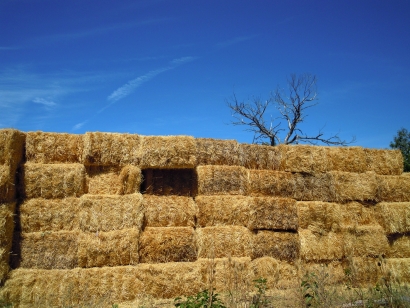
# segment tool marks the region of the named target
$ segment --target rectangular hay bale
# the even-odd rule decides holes
[[[141,158],[141,136],[136,134],[103,133],[101,132],[88,132],[83,136],[84,144],[84,148],[82,158],[85,165],[116,166],[132,165],[139,166]]]
[[[14,129],[0,129],[0,165],[6,165],[10,166],[13,172],[15,171],[22,160],[24,155],[24,147],[26,136],[26,134]]]
[[[343,235],[335,232],[330,232],[324,235],[319,234],[307,229],[299,229],[298,233],[300,241],[300,255],[302,260],[309,261],[341,260],[344,256],[344,248]]]
[[[197,212],[197,207],[192,197],[176,196],[161,196],[149,195],[145,194],[143,200],[143,204],[145,215],[145,227],[195,227],[195,220]]]
[[[376,174],[373,172],[360,173],[356,173],[336,171],[331,172],[332,180],[332,186],[334,189],[334,200],[332,200],[336,202],[345,201],[372,201],[377,200],[377,183]]]
[[[146,194],[166,196],[170,195],[189,196],[195,196],[197,193],[197,178],[194,169],[144,169],[142,172],[144,180],[141,186],[141,191]]]
[[[373,205],[364,205],[358,202],[348,202],[340,206],[341,212],[341,228],[346,229],[354,229],[358,226],[365,225],[378,225],[378,221],[376,215],[375,209]]]
[[[5,204],[0,204],[0,248],[6,249],[6,251],[10,251],[12,243],[15,224],[14,221],[15,210],[16,204],[14,203],[9,203]]]
[[[281,145],[279,146],[281,153],[281,159],[280,170],[289,172],[312,173],[325,172],[331,170],[330,162],[329,162],[325,147],[316,146],[308,145]]]
[[[410,283],[410,258],[388,258],[390,259],[386,259],[386,270],[391,274],[393,279],[398,282],[402,284]]]
[[[252,260],[251,264],[251,268],[253,276],[253,280],[263,278],[267,279],[267,287],[270,289],[277,289],[281,290],[286,289],[295,288],[299,287],[301,282],[298,276],[298,268],[294,264],[284,261],[279,260],[271,257],[263,257]]]
[[[410,176],[407,176],[404,174],[400,175],[393,176],[377,176],[378,188],[377,195],[379,201],[394,202],[410,202]]]
[[[250,214],[251,210],[250,203],[250,198],[246,196],[236,195],[231,196],[227,195],[215,195],[209,196],[201,195],[194,198],[198,208],[197,221],[198,226],[203,227],[231,225],[248,226],[250,221]]]
[[[139,251],[140,263],[156,263],[179,262],[189,262],[196,261],[197,257],[196,237],[194,229],[190,227],[151,227],[146,229],[140,234]]]
[[[294,176],[292,173],[280,171],[262,170],[249,170],[250,192],[251,196],[270,196],[289,197],[291,198],[296,190],[296,181]]]
[[[48,164],[49,163],[78,163],[82,162],[83,146],[83,135],[79,135],[63,133],[51,133],[38,131],[36,132],[28,132],[26,135],[26,158],[28,162]]]
[[[410,236],[407,234],[399,234],[401,235],[396,235],[388,237],[389,241],[389,247],[387,251],[386,256],[388,258],[410,258]]]
[[[158,168],[167,169],[190,168],[194,168],[196,165],[196,146],[195,139],[190,136],[142,136],[141,155],[141,168]]]
[[[345,271],[346,271],[349,280],[353,287],[364,287],[369,286],[374,287],[376,283],[380,281],[380,279],[383,275],[381,266],[380,259],[361,257],[351,257],[353,258],[348,258]]]
[[[298,201],[297,203],[298,219],[299,227],[304,229],[308,229],[317,233],[325,234],[331,231],[339,231],[341,223],[342,205],[336,203],[332,203],[319,201]]]
[[[263,145],[251,144],[247,144],[243,143],[245,144],[240,144],[243,154],[243,166],[249,169],[270,170],[279,170],[282,157],[282,153],[280,147]]]
[[[352,257],[377,257],[386,255],[389,245],[387,238],[381,226],[376,224],[377,225],[367,225],[357,226],[352,229],[343,230],[343,234],[344,250],[345,256]]]
[[[403,161],[403,157],[401,151],[397,149],[396,150],[376,149],[365,149],[366,158],[367,162],[368,170],[376,173],[380,175],[399,175],[403,173],[403,167],[404,169]]]
[[[247,195],[249,184],[249,171],[243,167],[237,166],[223,166],[207,165],[205,166],[200,166],[196,167],[198,183],[198,194],[203,195],[220,195],[224,194],[233,195]]]
[[[195,138],[196,145],[196,149],[197,165],[218,165],[239,166],[243,166],[243,149],[236,140],[223,140],[207,138]]]
[[[301,280],[304,280],[305,275],[311,275],[312,273],[317,277],[316,279],[322,284],[327,287],[332,285],[344,285],[346,282],[345,261],[328,261],[323,263],[307,262],[303,262],[300,266],[300,271],[299,273]]]
[[[97,267],[110,266],[133,265],[138,264],[138,252],[139,230],[135,229],[124,229],[115,231],[91,233],[85,232],[80,233],[78,241],[78,267]]]
[[[15,186],[16,178],[16,173],[11,170],[10,166],[6,165],[0,165],[0,202],[13,202],[16,198],[16,184]]]
[[[326,154],[328,158],[330,170],[328,171],[338,171],[358,173],[362,173],[368,171],[366,155],[365,150],[361,147],[326,147]]]
[[[144,211],[141,194],[131,194],[127,195],[84,195],[81,199],[80,205],[79,222],[80,229],[87,232],[110,231],[133,228],[140,230],[142,228],[144,215]]]
[[[85,167],[81,164],[46,164],[26,163],[23,167],[23,193],[26,198],[44,198],[48,199],[55,198],[78,197],[85,193]]]
[[[375,210],[378,221],[384,229],[387,234],[401,233],[405,233],[410,232],[410,202],[381,202],[376,205]]]
[[[252,236],[252,259],[255,259],[263,257],[272,257],[281,260],[291,262],[296,261],[299,257],[300,247],[298,234],[289,232],[278,232],[263,230],[259,230],[256,235]]]

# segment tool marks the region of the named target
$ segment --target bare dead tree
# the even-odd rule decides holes
[[[316,135],[308,135],[301,130],[300,125],[306,118],[306,110],[318,104],[317,91],[317,79],[315,75],[307,74],[297,75],[292,73],[288,80],[288,91],[286,92],[278,87],[267,100],[262,101],[258,98],[254,98],[252,102],[247,102],[239,101],[235,95],[227,102],[227,106],[232,110],[232,116],[236,119],[231,123],[234,125],[244,125],[248,127],[246,130],[254,133],[253,143],[267,143],[262,140],[269,140],[269,144],[272,146],[279,144],[294,144],[303,143],[316,144],[319,142],[329,145],[346,145],[355,141],[355,137],[350,141],[342,140],[337,134],[329,137],[325,137],[321,129]],[[276,107],[279,116],[275,117],[270,116],[269,123],[265,118],[265,114],[270,107]],[[286,125],[282,125],[282,121],[286,122]],[[284,135],[282,140],[280,135]]]

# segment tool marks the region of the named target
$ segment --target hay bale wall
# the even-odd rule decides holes
[[[354,283],[357,287],[376,283],[382,274],[381,268],[389,270],[397,279],[410,282],[410,181],[410,177],[403,173],[403,159],[399,151],[364,149],[360,147],[268,146],[241,144],[231,140],[220,140],[182,136],[142,136],[134,134],[92,133],[77,135],[37,132],[22,133],[15,130],[0,130],[0,286],[0,296],[20,307],[94,305],[111,304],[135,300],[142,296],[165,298],[194,294],[210,286],[211,281],[218,292],[253,289],[253,279],[267,277],[269,289],[281,291],[299,287],[304,273],[328,271],[330,284]]]

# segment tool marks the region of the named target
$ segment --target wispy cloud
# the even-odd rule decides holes
[[[48,99],[46,99],[39,97],[37,97],[33,99],[32,102],[39,104],[41,104],[47,107],[52,107],[57,105],[56,103]]]
[[[73,126],[72,130],[78,130],[88,122],[88,120],[78,123],[77,124]]]
[[[252,39],[256,36],[254,35],[250,36],[241,36],[230,39],[219,43],[215,46],[219,48],[224,48],[241,43]]]

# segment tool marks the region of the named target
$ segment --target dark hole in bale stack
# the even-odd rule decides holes
[[[197,194],[197,177],[194,169],[142,169],[143,180],[140,190],[142,194],[163,195],[194,196]]]

